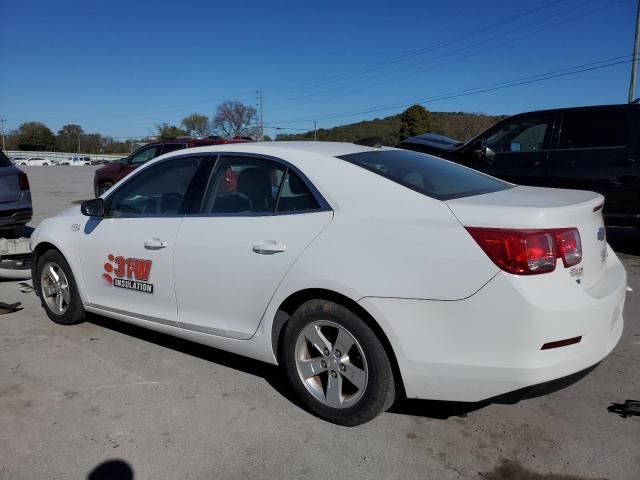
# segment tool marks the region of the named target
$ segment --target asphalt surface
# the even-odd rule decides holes
[[[624,335],[613,353],[585,378],[557,392],[512,404],[486,405],[404,400],[370,423],[356,428],[338,427],[315,418],[297,405],[278,368],[96,316],[80,326],[62,327],[48,320],[33,293],[21,293],[19,282],[0,282],[0,302],[22,301],[24,310],[0,316],[0,479],[131,478],[238,479],[242,478],[371,479],[377,478],[424,479],[493,478],[489,472],[506,459],[528,471],[625,480],[640,479],[640,417],[624,418],[607,410],[612,404],[640,398],[640,238],[636,231],[611,231],[608,235],[614,247],[621,251],[634,292],[627,295]],[[35,211],[34,226],[42,219],[92,196],[92,178],[95,167],[26,167],[32,186]]]

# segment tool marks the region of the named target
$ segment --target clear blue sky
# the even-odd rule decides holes
[[[2,73],[0,83],[0,117],[9,119],[4,128],[15,129],[24,121],[42,121],[55,131],[68,122],[80,124],[86,131],[115,136],[146,136],[157,122],[177,123],[185,115],[196,112],[212,115],[219,102],[232,99],[254,104],[256,88],[264,90],[265,124],[298,129],[312,129],[314,118],[320,118],[320,128],[398,113],[402,108],[337,118],[323,117],[431,97],[631,54],[635,17],[636,0],[534,0],[530,2],[507,0],[463,0],[452,2],[403,1],[251,1],[217,2],[194,0],[186,3],[157,1],[8,1],[3,2],[0,35]],[[549,81],[424,104],[429,110],[481,112],[499,115],[559,106],[626,102],[630,67],[628,63]]]

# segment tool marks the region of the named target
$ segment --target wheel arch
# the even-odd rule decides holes
[[[40,258],[46,251],[53,250],[57,251],[60,255],[65,256],[61,249],[57,246],[50,242],[46,241],[42,241],[35,246],[32,253],[32,282],[35,292],[38,297],[40,296],[39,291],[40,291],[39,284],[39,278],[37,274],[37,264]]]
[[[388,337],[380,325],[370,313],[356,301],[345,295],[332,290],[320,288],[307,288],[290,294],[279,306],[273,320],[271,332],[271,338],[273,353],[276,359],[280,364],[281,350],[281,340],[284,327],[296,309],[309,300],[324,300],[332,302],[347,308],[355,314],[372,329],[382,344],[391,364],[397,389],[404,394],[404,384],[395,352]]]

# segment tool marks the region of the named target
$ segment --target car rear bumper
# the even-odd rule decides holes
[[[620,339],[623,329],[623,310],[627,281],[624,267],[609,247],[605,274],[596,285],[587,290],[574,282],[567,283],[566,276],[548,274],[535,277],[517,277],[501,272],[472,297],[457,301],[439,301],[364,297],[360,302],[380,323],[393,347],[408,397],[441,400],[480,401],[527,387],[562,378],[595,365],[608,355]],[[579,337],[580,343],[542,350],[543,344]]]
[[[29,222],[32,218],[33,212],[32,208],[20,208],[16,209],[8,209],[4,210],[0,209],[0,228],[6,228],[16,226],[23,225]]]

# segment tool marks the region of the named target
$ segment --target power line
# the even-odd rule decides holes
[[[625,55],[558,70],[483,86],[473,88],[444,94],[437,96],[412,100],[363,110],[324,115],[317,115],[311,118],[281,121],[273,121],[274,124],[301,123],[316,120],[325,120],[372,113],[405,107],[416,104],[421,104],[445,100],[479,94],[529,84],[536,83],[562,77],[569,76],[619,65],[631,62],[631,55]]]
[[[288,91],[281,93],[277,93],[280,89],[268,93],[270,97],[274,97],[286,95],[296,91],[304,90],[311,86],[317,86],[318,84],[331,83],[342,79],[354,77],[366,72],[390,65],[395,64],[410,58],[421,55],[429,51],[447,46],[468,38],[479,33],[493,29],[501,25],[506,24],[564,2],[567,0],[555,0],[518,14],[514,15],[480,28],[466,32],[455,37],[397,56],[347,72],[342,74],[334,75],[300,85],[301,86],[285,89]]]
[[[476,47],[513,34],[541,23],[545,23],[549,19],[543,18],[526,24],[511,30],[504,32],[442,54],[408,65],[389,71],[380,73],[360,80],[318,91],[307,93],[296,97],[276,99],[270,105],[277,105],[323,94],[350,87],[359,86],[364,83],[417,67]],[[438,67],[485,52],[555,27],[576,19],[598,12],[616,3],[620,3],[623,0],[616,0],[587,11],[567,18],[527,33],[464,56],[423,69],[418,70],[404,75],[371,85],[368,88],[395,82]],[[554,18],[575,11],[575,7],[558,13]],[[591,4],[600,2],[602,0],[590,0],[582,5],[583,7]]]

